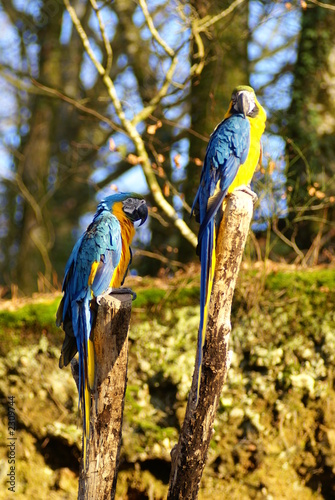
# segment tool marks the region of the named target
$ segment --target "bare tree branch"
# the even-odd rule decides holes
[[[200,21],[199,24],[200,31],[204,31],[208,29],[208,28],[227,16],[231,13],[241,4],[247,0],[235,0],[229,7],[220,13],[213,17],[207,16]]]
[[[309,2],[326,9],[333,10],[335,11],[335,6],[328,4],[326,4],[317,0],[308,0]]]
[[[149,29],[154,38],[157,42],[171,58],[174,58],[175,54],[173,50],[161,37],[155,27],[151,16],[150,15],[147,4],[145,0],[138,0],[145,18]]]
[[[69,97],[57,90],[46,86],[40,83],[34,79],[32,79],[33,84],[40,89],[46,93],[61,99],[66,102],[72,105],[78,109],[97,118],[99,120],[107,124],[114,130],[123,133],[125,133],[123,129],[115,124],[114,122],[104,115],[101,114],[95,110],[84,105],[78,101],[74,99]]]
[[[68,0],[63,0],[68,11],[73,23],[77,30],[86,51],[101,77],[106,87],[113,104],[116,112],[127,135],[131,138],[136,148],[138,157],[141,159],[142,168],[151,191],[157,204],[173,222],[184,238],[188,240],[195,248],[197,244],[196,236],[187,225],[184,220],[180,218],[172,205],[166,200],[158,183],[149,158],[143,139],[132,122],[127,119],[121,103],[118,97],[114,84],[112,80],[96,57],[85,32],[75,11]]]
[[[112,66],[113,57],[113,53],[111,45],[107,36],[105,28],[100,12],[99,8],[95,0],[90,0],[92,7],[96,14],[98,21],[101,34],[104,44],[107,56],[106,69],[106,73],[109,74]]]
[[[169,69],[166,74],[165,78],[165,82],[163,84],[161,88],[158,92],[150,102],[148,106],[142,109],[131,121],[132,125],[135,125],[142,121],[146,120],[154,111],[162,99],[162,98],[166,96],[169,87],[172,82],[172,78],[174,74],[178,62],[177,55],[172,60]]]

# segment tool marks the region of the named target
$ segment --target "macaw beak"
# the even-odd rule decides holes
[[[147,220],[148,214],[148,209],[145,200],[139,200],[139,204],[137,209],[136,211],[138,216],[137,220],[141,220],[141,222],[139,225],[139,226],[143,225],[146,220]]]
[[[142,222],[138,225],[141,226],[145,222],[148,216],[148,209],[146,203],[144,199],[133,198],[129,198],[123,202],[123,210],[126,215],[133,223],[140,220]]]
[[[244,117],[245,119],[249,111],[249,101],[247,95],[244,93],[246,92],[240,92],[238,96],[237,97],[237,103],[238,111],[245,116]]]

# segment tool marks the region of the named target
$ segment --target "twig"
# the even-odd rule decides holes
[[[272,228],[275,234],[285,243],[293,249],[300,258],[302,261],[304,257],[304,255],[302,251],[301,251],[294,240],[294,238],[292,241],[287,238],[278,228],[277,221],[277,219],[274,219],[272,224]]]
[[[169,56],[173,58],[175,54],[173,50],[161,37],[155,27],[151,16],[148,9],[147,4],[145,0],[139,0],[139,5],[140,5],[145,18],[149,29],[153,37]]]
[[[335,6],[329,5],[331,4],[326,4],[317,0],[308,0],[309,2],[326,9],[333,10],[335,11]]]
[[[172,78],[176,68],[178,61],[177,55],[172,60],[169,68],[165,76],[165,80],[161,88],[155,96],[150,102],[149,105],[144,108],[131,120],[131,124],[135,125],[142,121],[146,120],[154,111],[159,103],[161,102],[162,98],[166,96],[169,87],[172,82]]]
[[[204,45],[201,38],[200,33],[205,32],[212,26],[216,23],[222,19],[226,17],[232,12],[241,4],[247,0],[235,0],[229,7],[218,14],[212,17],[208,15],[201,19],[197,18],[193,19],[191,24],[192,28],[192,32],[195,41],[197,45],[198,51],[197,57],[200,58],[200,62],[192,66],[191,70],[191,74],[200,75],[203,69],[205,62],[205,54]]]
[[[97,118],[99,120],[107,124],[114,130],[120,132],[125,133],[123,129],[118,126],[111,120],[105,116],[101,114],[95,110],[86,106],[55,89],[48,87],[44,85],[32,78],[32,83],[37,87],[46,93],[47,93],[61,99],[66,102],[72,105],[78,109]]]
[[[207,16],[200,21],[199,26],[201,31],[204,31],[208,29],[208,28],[227,16],[231,13],[241,4],[247,0],[235,0],[229,7],[215,16],[208,18],[211,16]]]
[[[152,144],[149,145],[149,146],[157,164],[163,169],[164,173],[164,178],[166,183],[169,187],[173,193],[175,195],[179,198],[185,210],[190,214],[191,214],[191,207],[187,204],[185,200],[181,195],[181,194],[170,181],[167,177],[164,170],[163,166],[159,159],[158,155]]]
[[[136,249],[136,255],[139,255],[161,261],[161,262],[170,266],[180,267],[178,268],[186,269],[187,267],[186,265],[178,261],[170,259],[160,254],[144,250]]]
[[[102,19],[99,8],[95,0],[90,0],[90,2],[96,14],[98,21],[101,34],[104,44],[107,56],[106,68],[105,70],[107,74],[109,74],[112,66],[113,57],[113,53],[112,48],[106,33],[105,26]]]

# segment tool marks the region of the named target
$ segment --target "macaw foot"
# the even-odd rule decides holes
[[[137,296],[136,293],[129,288],[112,288],[111,291],[111,293],[116,294],[128,294],[132,295],[132,301],[134,301],[135,300]]]
[[[96,297],[96,301],[99,306],[100,304],[101,299],[108,296],[112,294],[117,294],[115,295],[122,294],[128,294],[132,295],[132,301],[134,301],[135,300],[137,296],[135,292],[134,292],[129,288],[115,288],[109,287],[104,293]]]
[[[96,299],[97,304],[100,305],[101,303],[101,299],[106,297],[111,294],[111,293],[113,290],[114,289],[110,287],[102,294],[97,296]]]
[[[245,185],[241,185],[235,189],[235,191],[238,190],[244,192],[252,197],[253,205],[255,205],[258,199],[258,197],[256,193],[251,190],[250,186]]]

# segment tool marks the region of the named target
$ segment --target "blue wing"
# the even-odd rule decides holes
[[[197,383],[197,402],[199,395],[201,376],[201,369],[209,302],[213,283],[215,264],[215,217],[225,197],[230,186],[234,180],[241,164],[245,162],[249,151],[250,143],[250,122],[241,114],[236,114],[226,119],[218,125],[212,134],[207,148],[200,181],[200,185],[193,203],[192,210],[197,212],[200,224],[198,239],[198,252],[200,256],[201,264],[200,295],[200,319],[198,340]]]
[[[250,143],[250,122],[241,114],[237,114],[226,119],[218,125],[211,135],[207,148],[204,163],[201,175],[199,188],[192,206],[192,211],[197,207],[200,217],[200,225],[205,226],[209,219],[214,217],[220,205],[217,201],[208,209],[208,202],[213,197],[219,181],[220,190],[219,197],[222,201],[226,194],[236,175],[241,164],[245,162],[248,154]],[[202,226],[200,236],[204,228]],[[206,217],[208,212],[210,215]]]

